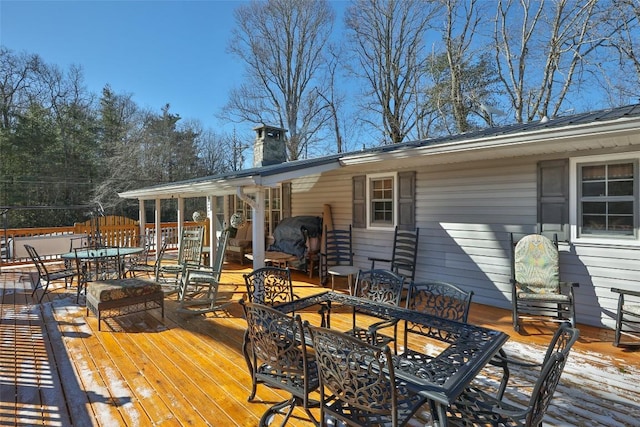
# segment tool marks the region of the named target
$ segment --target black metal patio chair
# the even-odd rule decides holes
[[[35,266],[37,270],[37,275],[31,295],[33,297],[38,289],[42,288],[43,292],[38,299],[38,303],[41,302],[48,290],[50,283],[59,280],[64,280],[66,289],[71,284],[73,284],[73,278],[77,276],[76,270],[65,265],[65,267],[61,269],[57,269],[53,270],[47,267],[34,247],[30,245],[24,245],[26,250]]]
[[[259,426],[273,425],[276,419],[281,419],[281,426],[285,425],[296,407],[301,407],[316,426],[320,425],[309,409],[320,404],[309,398],[309,394],[319,388],[318,368],[312,355],[307,352],[304,336],[304,330],[300,316],[291,317],[270,307],[241,300],[247,324],[242,350],[251,375],[252,387],[248,401],[254,401],[258,384],[263,384],[269,387],[285,390],[292,395],[289,399],[271,406],[261,418]],[[281,412],[288,407],[286,412]]]
[[[452,284],[441,282],[426,282],[424,283],[412,283],[409,288],[409,292],[406,305],[408,309],[447,319],[466,323],[474,291],[465,291]],[[451,340],[449,336],[444,336],[445,331],[438,329],[431,329],[409,321],[404,321],[404,349],[403,356],[416,362],[429,357],[425,352],[412,349],[408,342],[411,335],[430,338],[436,335],[438,340],[446,342]]]
[[[312,338],[313,347],[320,375],[320,397],[321,419],[325,426],[328,419],[333,419],[350,426],[404,426],[427,400],[395,375],[391,352],[388,346],[373,346],[354,337],[335,330],[315,327],[306,324]]]
[[[392,305],[399,306],[402,295],[405,278],[391,271],[377,269],[379,270],[360,271],[358,274],[355,287],[354,296],[378,303],[384,303]],[[359,307],[353,306],[352,327],[347,333],[373,345],[382,346],[393,342],[394,348],[394,353],[397,353],[397,328],[398,320],[393,318],[383,318],[379,321],[364,327],[358,324],[358,315],[373,315],[364,307]],[[393,327],[393,337],[379,333],[381,329]]]
[[[248,274],[243,275],[245,282],[247,291],[247,295],[250,302],[268,305],[270,306],[293,301],[294,297],[293,286],[291,279],[291,274],[289,269],[272,266],[267,266],[255,270]]]
[[[549,345],[542,364],[522,364],[529,367],[541,366],[540,372],[535,383],[524,386],[532,390],[526,406],[521,406],[514,403],[509,399],[505,399],[502,388],[495,396],[480,388],[472,386],[465,389],[447,411],[448,425],[457,426],[483,425],[498,426],[524,426],[529,427],[540,426],[556,389],[572,346],[577,340],[580,332],[565,321],[558,329]],[[504,363],[516,363],[512,359]]]

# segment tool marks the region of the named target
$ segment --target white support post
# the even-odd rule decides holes
[[[265,199],[264,192],[261,188],[256,194],[255,203],[252,207],[253,211],[253,222],[252,224],[253,228],[252,232],[253,238],[252,237],[253,253],[253,269],[264,267],[265,247],[264,225],[265,221]]]
[[[217,210],[217,205],[216,198],[210,195],[206,197],[206,212],[209,223],[209,266],[213,268],[213,262],[217,255],[216,253],[217,245],[217,230],[216,226],[215,213]]]
[[[251,206],[253,214],[252,229],[252,244],[253,266],[254,269],[264,267],[265,247],[264,225],[265,219],[265,198],[263,189],[259,189],[255,194],[255,200],[252,199],[245,194],[242,187],[237,187],[237,195],[245,202]]]
[[[154,217],[155,224],[155,236],[156,256],[156,260],[158,256],[160,249],[162,246],[162,239],[161,216],[161,199],[155,199],[155,219]]]
[[[180,197],[178,197],[177,202],[177,213],[178,235],[178,246],[180,249],[181,245],[181,242],[184,225],[184,198]]]
[[[150,244],[150,242],[143,241],[144,236],[145,238],[146,226],[145,203],[144,199],[139,199],[139,234],[140,238],[139,240],[139,244],[141,243],[144,245]]]

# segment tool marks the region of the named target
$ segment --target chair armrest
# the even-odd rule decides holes
[[[574,288],[579,287],[579,283],[577,282],[566,282],[560,281],[560,285],[565,287],[569,287]]]
[[[617,288],[611,288],[611,291],[617,293],[624,295],[629,295],[633,296],[640,297],[640,291],[628,290],[621,289]]]
[[[519,419],[524,419],[529,412],[530,412],[532,408],[528,408],[521,410],[516,410],[509,408],[505,408],[499,405],[497,405],[492,407],[491,411],[496,414],[501,415],[512,418]]]
[[[372,339],[373,344],[377,341],[377,334],[379,330],[389,327],[394,327],[394,334],[393,341],[395,342],[397,339],[397,325],[399,321],[397,318],[388,320],[377,322],[373,324],[368,327],[368,332]]]
[[[500,381],[496,395],[497,400],[502,400],[505,391],[510,377],[510,366],[517,366],[527,368],[532,368],[541,367],[542,363],[533,363],[520,361],[515,359],[509,358],[505,351],[501,348],[497,354],[489,361],[489,364],[503,369],[503,375]]]
[[[522,367],[531,368],[541,367],[543,365],[540,363],[536,363],[526,362],[510,358],[505,352],[501,349],[498,354],[491,359],[489,363],[494,366],[500,367],[504,367],[506,365],[513,365]]]
[[[368,328],[369,332],[375,334],[375,332],[381,329],[389,327],[396,326],[399,320],[400,319],[389,319],[391,320],[386,320],[378,322],[371,324]]]

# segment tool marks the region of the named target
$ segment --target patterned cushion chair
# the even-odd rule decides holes
[[[520,331],[520,320],[523,314],[534,316],[550,316],[561,322],[568,320],[575,328],[575,306],[574,287],[578,287],[578,283],[561,282],[559,278],[559,256],[556,237],[552,240],[542,235],[532,234],[522,238],[513,246],[513,235],[511,235],[512,248],[514,247],[512,267],[512,286],[513,322],[514,330]]]

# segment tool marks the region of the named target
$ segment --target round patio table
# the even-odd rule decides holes
[[[88,260],[106,257],[125,256],[137,254],[143,252],[144,248],[140,247],[122,247],[118,248],[112,247],[107,248],[91,249],[83,249],[62,254],[60,258],[67,259],[74,259],[77,257],[84,260]]]
[[[334,291],[334,277],[337,276],[347,277],[348,280],[349,294],[352,295],[354,290],[352,287],[353,280],[353,276],[358,274],[359,268],[354,266],[346,265],[339,265],[335,266],[328,267],[327,273],[331,275],[332,283],[332,291]]]

